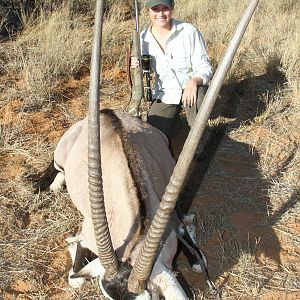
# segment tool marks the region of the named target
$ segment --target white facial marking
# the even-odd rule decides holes
[[[81,277],[75,278],[71,278],[71,276],[75,274],[73,270],[73,269],[72,267],[69,271],[68,280],[68,284],[73,288],[79,288],[86,282],[86,278]]]
[[[139,295],[134,299],[139,300],[151,300],[151,297],[148,291],[146,290],[141,294]]]
[[[158,287],[161,293],[165,298],[167,300],[184,300],[188,299],[183,290],[181,286],[177,280],[175,276],[170,270],[166,269],[163,271],[154,278],[152,284],[157,287]]]

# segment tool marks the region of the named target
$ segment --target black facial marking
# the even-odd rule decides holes
[[[83,268],[90,262],[97,258],[98,256],[92,252],[92,251],[87,248],[83,247],[78,241],[77,245],[76,254],[73,266],[73,270],[75,274],[77,273]]]
[[[113,299],[116,300],[134,300],[139,295],[129,292],[127,288],[128,280],[130,273],[132,269],[132,266],[125,262],[120,264],[119,267],[117,276],[112,280],[110,281],[102,280],[102,285],[107,294]]]

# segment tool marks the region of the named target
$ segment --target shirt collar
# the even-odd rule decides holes
[[[178,32],[182,30],[183,29],[182,22],[172,18],[171,21],[172,25],[171,34],[169,35],[173,35],[176,32]]]
[[[171,20],[172,24],[171,32],[170,33],[170,37],[174,35],[176,33],[182,30],[183,29],[182,22],[172,18]],[[144,41],[149,42],[153,39],[153,37],[150,30],[151,26],[152,25],[149,25],[146,30],[145,35]]]

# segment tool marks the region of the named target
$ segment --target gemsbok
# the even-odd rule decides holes
[[[196,247],[195,242],[189,234],[189,230],[177,216],[174,207],[185,180],[188,169],[227,70],[258,2],[257,0],[252,0],[239,25],[224,57],[215,74],[198,115],[176,164],[170,152],[166,136],[156,128],[125,112],[115,112],[109,109],[99,111],[99,87],[102,27],[103,19],[103,1],[97,0],[93,51],[91,65],[91,75],[89,117],[76,123],[63,135],[54,152],[54,162],[48,170],[55,167],[56,171],[50,179],[46,171],[42,180],[51,179],[50,189],[57,192],[65,182],[71,200],[83,216],[83,221],[81,233],[69,240],[69,248],[73,262],[73,266],[69,274],[69,281],[72,286],[80,286],[86,277],[99,277],[99,284],[104,295],[109,299],[157,299],[161,296],[168,300],[176,300],[188,299],[172,270],[172,263],[177,250],[177,242],[181,242],[189,257],[193,268],[198,272],[202,272],[210,288],[215,289],[207,274],[207,261],[202,251]]]

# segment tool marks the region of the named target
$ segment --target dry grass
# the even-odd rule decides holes
[[[83,66],[87,63],[91,40],[91,33],[88,26],[81,17],[71,17],[70,11],[68,7],[63,7],[60,11],[55,11],[49,15],[40,15],[35,24],[30,26],[23,31],[21,36],[17,40],[13,48],[14,52],[12,55],[13,60],[9,65],[19,71],[22,79],[22,89],[24,93],[21,97],[32,105],[40,105],[47,101],[53,100],[55,92],[61,80],[77,74]]]
[[[198,221],[198,237],[209,258],[212,277],[221,288],[224,299],[298,299],[300,294],[299,278],[300,152],[300,99],[299,18],[300,2],[291,0],[261,1],[246,33],[225,83],[209,124],[211,137],[206,149],[208,159],[194,164],[184,193],[185,201],[190,200]],[[99,289],[94,281],[89,282],[79,291],[68,287],[67,274],[70,263],[64,238],[79,229],[78,220],[80,216],[70,203],[67,193],[63,192],[55,197],[49,193],[34,195],[29,176],[42,170],[51,159],[54,147],[62,133],[75,121],[86,114],[87,77],[92,29],[93,1],[67,1],[35,1],[37,5],[31,14],[20,8],[22,29],[12,40],[0,43],[0,191],[0,288],[4,299],[76,299],[99,299]],[[102,97],[102,106],[123,110],[127,103],[128,93],[125,77],[125,57],[133,21],[129,19],[131,1],[107,1],[106,18],[104,32]],[[190,1],[176,0],[176,17],[192,22],[203,32],[214,66],[218,65],[236,24],[248,1],[225,0],[221,1]],[[205,284],[181,263],[178,268],[191,282],[198,299],[207,299]],[[141,24],[147,24],[145,10],[141,17]],[[4,21],[0,3],[0,26]]]

